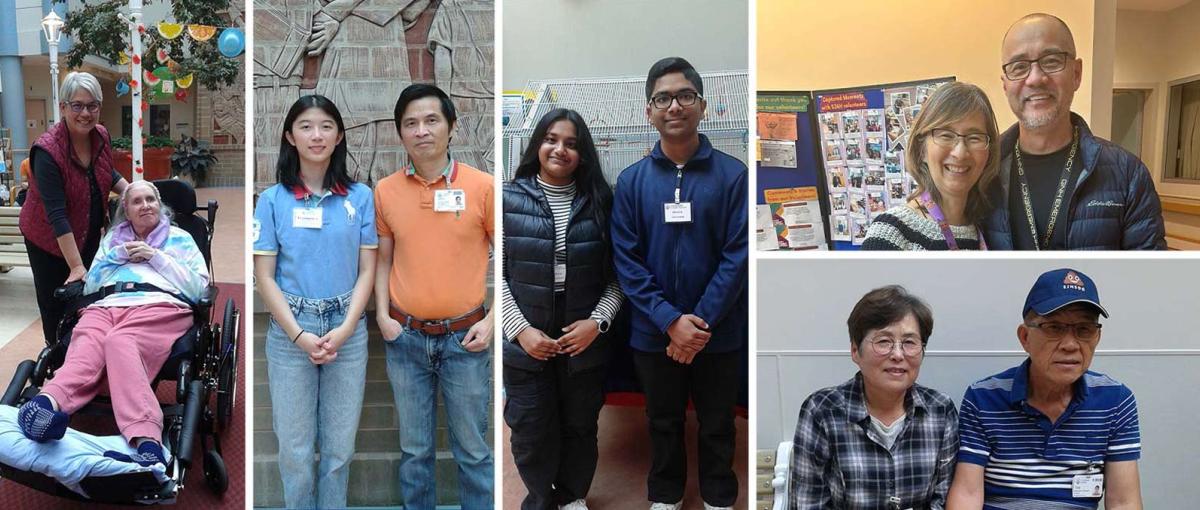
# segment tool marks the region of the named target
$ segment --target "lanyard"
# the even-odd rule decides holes
[[[680,203],[681,199],[682,170],[683,166],[679,165],[677,168],[677,179],[675,188],[674,193],[674,201],[676,204]]]
[[[1043,237],[1038,236],[1037,229],[1030,197],[1028,182],[1023,169],[1019,138],[1016,144],[1015,151],[1015,156],[1026,216],[1037,250],[1048,249],[1052,238],[1057,217],[1059,213],[1066,187],[1071,176],[1071,169],[1079,144],[1079,131],[1077,127],[1073,132],[1072,143],[1066,164],[1062,173],[1048,221],[1047,231]]]
[[[927,191],[919,196],[917,200],[919,205],[928,216],[929,216],[937,223],[949,249],[955,251],[959,250],[958,244],[952,232],[952,230],[941,209],[932,199],[929,192]],[[982,234],[976,227],[981,250],[987,250],[986,243]]]

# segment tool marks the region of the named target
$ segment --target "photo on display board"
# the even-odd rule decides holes
[[[864,186],[865,168],[860,165],[854,165],[847,167],[848,182],[851,189],[861,191]]]
[[[847,184],[846,166],[831,166],[827,172],[829,183],[830,191],[845,191]]]
[[[884,133],[884,120],[883,109],[872,109],[865,112],[866,123],[865,132],[869,135],[875,134],[876,135]]]
[[[845,159],[852,164],[855,163],[861,164],[863,160],[862,140],[860,135],[851,137],[847,134],[848,138],[843,141],[845,152]]]
[[[841,138],[842,134],[841,117],[839,113],[828,113],[819,115],[819,123],[821,127],[822,137],[827,140],[832,140]]]
[[[851,241],[850,222],[849,216],[844,214],[835,214],[831,216],[831,239],[839,241]]]
[[[847,211],[848,204],[847,193],[835,192],[830,195],[830,209],[836,212],[843,212]]]

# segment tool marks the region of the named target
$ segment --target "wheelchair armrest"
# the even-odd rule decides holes
[[[60,287],[56,288],[53,294],[56,300],[64,302],[68,302],[78,298],[83,295],[83,291],[84,285],[83,281],[79,280]]]
[[[197,303],[197,307],[201,307],[205,309],[211,308],[215,301],[218,295],[218,290],[215,284],[209,284],[205,289],[198,302]]]

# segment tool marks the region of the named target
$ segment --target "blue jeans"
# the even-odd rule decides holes
[[[289,508],[345,508],[347,504],[347,482],[362,405],[367,363],[367,334],[365,317],[360,317],[353,333],[339,349],[335,361],[322,365],[314,365],[306,352],[294,344],[273,318],[269,323],[266,346],[274,431],[278,440],[278,462],[283,486],[285,505]],[[320,337],[343,323],[350,301],[350,293],[335,298],[310,299],[284,294],[290,309],[302,328]],[[315,473],[313,468],[315,455],[319,450],[320,460]]]
[[[464,510],[493,509],[493,459],[486,432],[491,409],[491,349],[471,353],[460,345],[467,330],[441,335],[430,335],[406,328],[398,338],[386,343],[387,370],[399,416],[401,457],[399,471],[399,480],[406,509],[431,510],[436,505],[435,468],[436,393],[440,389],[447,416],[451,450],[457,464],[461,505]]]

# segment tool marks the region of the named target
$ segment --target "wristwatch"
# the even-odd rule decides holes
[[[609,329],[611,324],[608,320],[600,318],[592,318],[598,325],[598,331],[601,333],[606,333]]]

